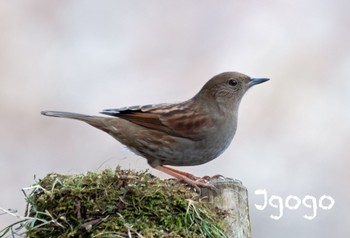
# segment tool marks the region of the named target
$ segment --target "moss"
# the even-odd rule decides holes
[[[221,228],[224,227],[223,220],[220,216],[221,212],[214,209],[196,193],[190,188],[174,180],[161,180],[146,172],[136,172],[118,168],[114,170],[105,170],[99,173],[91,172],[84,175],[75,175],[71,176],[55,174],[49,174],[35,184],[36,189],[29,194],[26,199],[28,204],[27,211],[27,217],[36,218],[28,220],[25,224],[26,231],[25,235],[32,238],[43,237],[225,237]]]

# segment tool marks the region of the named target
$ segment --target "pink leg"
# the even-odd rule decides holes
[[[194,175],[183,171],[177,170],[173,168],[162,166],[162,167],[174,172],[174,173],[183,175],[188,178],[192,180],[198,180],[202,178],[195,176]]]
[[[184,182],[199,190],[199,187],[203,187],[211,189],[215,189],[212,185],[202,182],[198,181],[199,178],[191,174],[174,169],[163,166],[157,166],[154,168],[165,173],[178,179],[179,180]]]

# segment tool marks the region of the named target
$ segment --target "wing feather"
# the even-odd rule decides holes
[[[118,117],[147,128],[160,131],[174,136],[186,138],[194,140],[200,140],[205,137],[205,133],[213,126],[213,120],[201,110],[192,106],[190,102],[186,102],[181,104],[163,104],[139,106],[134,106],[125,108],[113,109],[107,109],[100,113],[107,115]]]

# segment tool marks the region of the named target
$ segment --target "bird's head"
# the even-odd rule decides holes
[[[252,78],[246,75],[236,72],[225,72],[211,78],[202,88],[199,92],[195,97],[195,99],[203,100],[208,103],[217,103],[221,107],[232,109],[232,107],[238,106],[243,96],[248,89],[253,86],[270,80],[267,78]]]

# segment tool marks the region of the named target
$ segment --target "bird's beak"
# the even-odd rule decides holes
[[[265,82],[269,80],[269,78],[252,78],[249,83],[249,86],[253,86],[257,84],[259,84]]]

